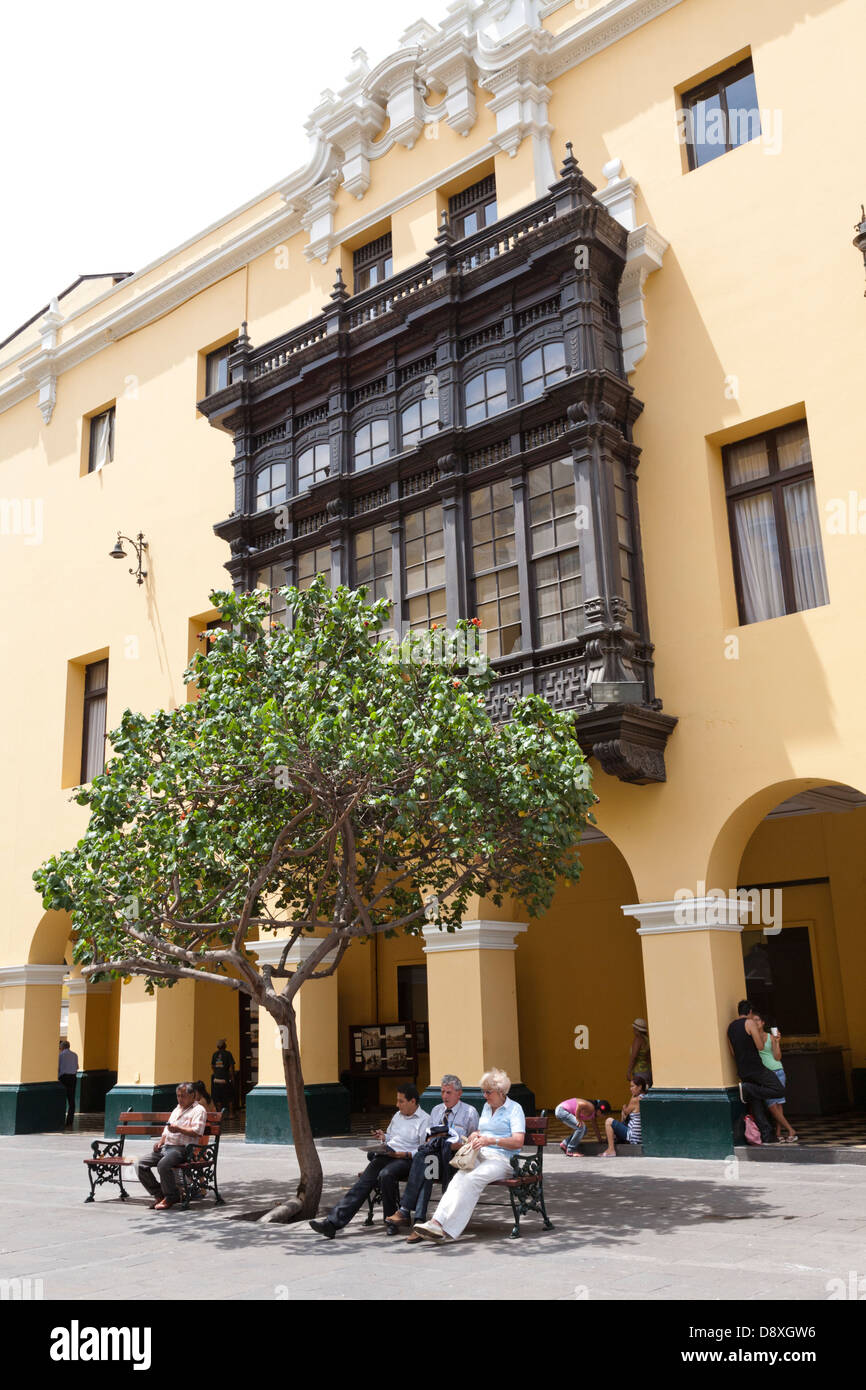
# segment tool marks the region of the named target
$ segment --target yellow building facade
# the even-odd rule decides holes
[[[455,1071],[473,1088],[485,1066],[502,1065],[540,1109],[576,1094],[622,1101],[635,1016],[649,1020],[654,1090],[644,1105],[646,1152],[720,1157],[730,1152],[736,1081],[724,1031],[746,993],[777,1015],[800,1104],[816,1113],[866,1102],[866,759],[862,595],[866,586],[866,495],[860,492],[858,404],[864,357],[863,264],[850,239],[865,185],[855,69],[866,27],[856,0],[711,4],[711,0],[460,0],[443,25],[411,24],[397,52],[372,68],[359,53],[344,86],[311,113],[309,166],[136,274],[86,277],[0,347],[0,507],[3,787],[0,809],[0,1131],[17,1132],[63,1125],[56,1061],[62,990],[72,961],[68,920],[42,910],[30,876],[37,864],[81,836],[85,812],[69,800],[101,735],[126,709],[170,708],[188,698],[181,675],[213,613],[209,590],[260,579],[286,557],[263,526],[279,501],[293,501],[290,578],[330,565],[332,582],[355,575],[362,513],[398,555],[410,507],[445,507],[444,536],[478,480],[504,477],[493,417],[511,418],[509,477],[528,490],[519,620],[498,624],[500,676],[573,703],[592,755],[598,827],[585,842],[580,885],[560,888],[543,919],[481,903],[459,934],[355,944],[332,980],[305,989],[299,1026],[310,1105],[321,1133],[346,1124],[350,1106],[390,1100],[393,1078],[357,1076],[349,1027],[399,1022],[425,996],[429,1041],[416,1072],[423,1085]],[[73,970],[68,984],[70,1040],[79,1057],[83,1108],[160,1108],[181,1078],[207,1077],[218,1037],[238,1056],[255,1045],[231,995],[190,981],[148,997],[141,982],[89,985]],[[613,550],[581,540],[582,613],[571,621],[562,549],[532,551],[539,470],[574,454],[577,501],[596,507],[593,476],[576,462],[604,433],[631,482],[611,484]],[[266,403],[324,373],[327,339],[382,344],[391,332],[393,363],[374,382],[351,377],[294,414],[288,435]],[[263,1022],[247,1115],[248,1138],[287,1138],[279,1041]],[[421,395],[408,396],[419,373],[440,378],[455,403],[446,453],[423,474],[410,446],[430,450]],[[446,281],[455,331],[443,310],[432,367],[406,347]],[[480,573],[466,559],[466,581],[442,583],[448,622],[480,606]],[[608,587],[598,666],[590,671],[590,552]],[[140,585],[107,556],[117,534],[146,540]],[[555,272],[557,304],[520,295]],[[594,364],[560,348],[573,340],[609,353]],[[483,298],[505,304],[504,330],[482,317]],[[244,398],[258,402],[256,434],[240,424]],[[556,561],[558,609],[541,578]],[[334,465],[337,428],[355,450]],[[417,620],[403,575],[404,620]],[[747,920],[745,890],[765,911]],[[351,477],[370,468],[364,496]]]

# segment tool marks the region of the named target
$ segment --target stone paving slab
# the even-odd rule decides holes
[[[361,1300],[373,1301],[525,1299],[530,1300],[827,1300],[829,1280],[866,1276],[866,1170],[857,1164],[817,1166],[647,1159],[626,1163],[588,1159],[578,1165],[553,1152],[545,1158],[545,1193],[554,1229],[546,1233],[533,1215],[523,1219],[519,1241],[510,1241],[511,1211],[500,1208],[479,1212],[461,1241],[443,1247],[415,1246],[363,1225],[363,1213],[331,1243],[302,1226],[264,1226],[239,1218],[290,1193],[295,1167],[291,1146],[247,1144],[232,1135],[221,1145],[220,1176],[226,1207],[197,1204],[188,1212],[151,1213],[143,1191],[130,1174],[131,1201],[122,1204],[111,1189],[99,1189],[95,1203],[85,1204],[88,1188],[84,1164],[90,1145],[79,1134],[0,1136],[0,1201],[4,1214],[0,1246],[0,1279],[41,1278],[45,1299],[123,1299]],[[358,1140],[322,1141],[326,1208],[365,1164]],[[130,1145],[130,1156],[145,1154],[150,1145]],[[482,1199],[501,1201],[501,1191]]]

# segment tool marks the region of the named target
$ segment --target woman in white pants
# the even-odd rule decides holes
[[[468,1141],[478,1152],[478,1162],[473,1170],[457,1170],[429,1222],[415,1224],[414,1230],[430,1241],[442,1243],[447,1235],[454,1241],[462,1234],[485,1186],[491,1182],[509,1175],[511,1171],[510,1156],[524,1144],[526,1121],[521,1106],[508,1098],[511,1082],[507,1074],[497,1068],[484,1073],[479,1084],[486,1101],[480,1116],[478,1131]]]

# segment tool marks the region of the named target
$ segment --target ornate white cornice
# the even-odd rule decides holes
[[[69,967],[63,964],[25,964],[0,968],[0,988],[40,985],[60,986],[69,972]]]
[[[285,947],[286,935],[269,937],[264,940],[249,943],[249,951],[256,954],[259,964],[278,965]],[[294,943],[287,954],[286,965],[296,967],[306,961],[314,951],[322,945],[322,938],[304,936]],[[328,964],[335,953],[336,946],[322,960],[322,965]]]
[[[627,905],[621,908],[624,915],[637,918],[640,923],[637,932],[640,936],[702,931],[742,932],[750,911],[748,903],[733,896],[714,897],[709,896]]]
[[[422,929],[425,942],[424,953],[476,950],[516,950],[516,936],[528,929],[527,923],[502,922],[476,919],[464,921],[459,931],[451,933],[429,924]]]
[[[405,31],[399,50],[371,69],[363,50],[356,50],[346,82],[337,94],[327,89],[305,125],[314,143],[310,163],[261,196],[279,193],[285,208],[260,218],[223,245],[195,257],[195,243],[219,228],[213,227],[121,283],[65,321],[60,342],[45,335],[38,355],[25,349],[6,361],[19,361],[18,375],[0,387],[0,412],[36,392],[45,422],[52,417],[58,376],[92,356],[108,344],[151,323],[306,227],[310,238],[305,254],[326,260],[336,244],[390,214],[381,206],[336,234],[333,201],[338,184],[361,200],[370,186],[370,165],[399,143],[409,147],[440,119],[465,136],[477,121],[476,83],[493,94],[488,105],[496,119],[496,135],[464,161],[469,168],[501,150],[513,156],[527,138],[532,141],[536,196],[540,196],[556,175],[550,149],[549,82],[683,1],[679,0],[611,0],[586,14],[556,37],[542,27],[542,19],[561,6],[546,0],[454,0],[438,29],[420,20]],[[165,263],[192,247],[194,260],[153,287],[136,294],[139,283]],[[626,355],[639,361],[644,274],[633,274],[629,283],[637,341]],[[77,334],[76,320],[104,301],[105,312],[99,321]],[[390,207],[402,207],[421,195],[421,186],[407,187]],[[435,187],[449,180],[462,161],[428,181]],[[219,226],[255,208],[258,199],[229,214]],[[645,273],[656,267],[645,261]],[[643,248],[652,261],[653,249]]]
[[[605,187],[596,191],[595,198],[606,206],[611,215],[628,230],[627,262],[620,282],[619,299],[624,363],[627,374],[631,373],[646,354],[648,344],[644,286],[648,275],[661,267],[668,242],[649,224],[636,225],[636,180],[622,174],[622,161],[616,157],[605,164],[602,171],[608,181]]]

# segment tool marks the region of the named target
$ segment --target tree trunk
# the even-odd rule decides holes
[[[288,1107],[299,1174],[295,1197],[274,1208],[263,1217],[261,1221],[286,1223],[316,1217],[323,1184],[322,1167],[313,1136],[305,1100],[296,1017],[292,1003],[285,1004],[280,1017],[274,1016],[280,1024],[284,1045],[282,1054]]]

